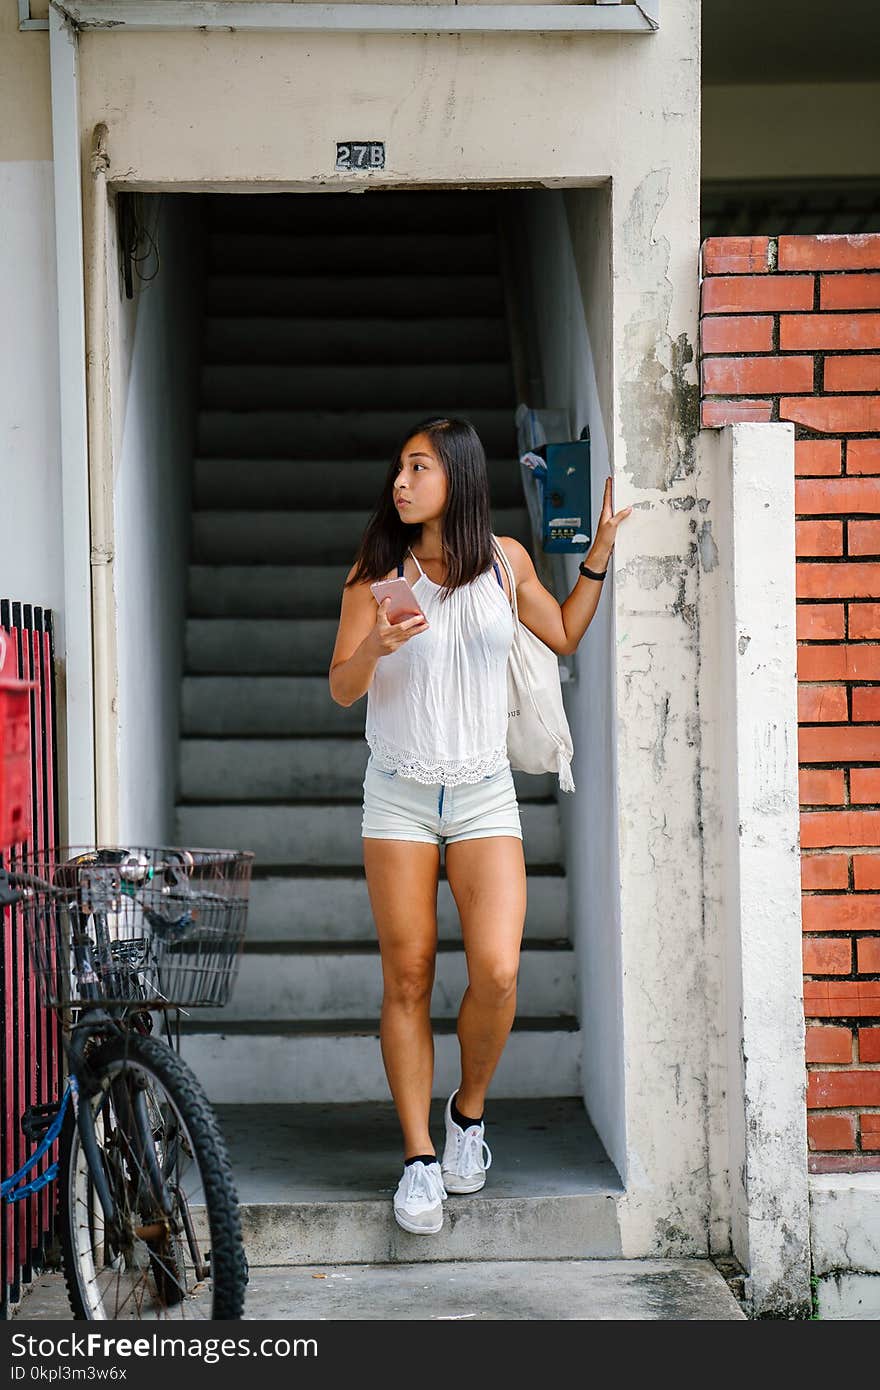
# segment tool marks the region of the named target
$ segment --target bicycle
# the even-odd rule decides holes
[[[242,1316],[247,1275],[236,1190],[225,1142],[201,1085],[173,1045],[170,1011],[228,1002],[243,944],[253,854],[231,851],[102,847],[81,852],[57,851],[0,870],[0,907],[17,902],[42,1003],[62,1013],[69,1078],[61,1100],[30,1108],[22,1118],[23,1133],[40,1144],[26,1164],[2,1184],[2,1196],[14,1202],[58,1179],[58,1232],[63,1270],[73,1315],[78,1320],[185,1318],[237,1319]],[[24,1180],[58,1138],[58,1160],[32,1181]],[[152,1036],[156,1013],[164,1020],[166,1042]]]

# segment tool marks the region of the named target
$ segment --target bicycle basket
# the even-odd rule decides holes
[[[42,1003],[67,1010],[95,1004],[137,1004],[144,1008],[222,1006],[228,1001],[237,973],[244,938],[253,855],[248,852],[170,848],[100,847],[79,851],[67,849],[16,860],[8,865],[10,881],[23,896],[18,906]]]

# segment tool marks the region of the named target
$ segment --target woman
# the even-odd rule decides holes
[[[514,1019],[519,955],[526,908],[526,878],[518,805],[506,751],[507,707],[506,666],[514,630],[506,574],[494,555],[485,451],[467,420],[434,419],[417,426],[398,451],[346,582],[330,674],[331,697],[345,707],[368,693],[366,736],[370,752],[365,778],[362,832],[365,871],[380,947],[384,985],[380,1032],[383,1062],[403,1133],[404,1169],[393,1203],[395,1219],[407,1231],[430,1234],[441,1230],[445,1196],[480,1191],[491,1159],[483,1119],[484,1099]],[[443,1165],[438,1164],[428,1125],[434,1061],[430,1011],[437,940],[436,903],[441,845],[445,845],[446,872],[461,920],[468,979],[457,1022],[462,1081],[446,1102]],[[574,652],[593,616],[618,526],[631,507],[612,515],[610,478],[595,539],[585,563],[598,578],[582,576],[562,606],[539,582],[529,553],[512,537],[499,538],[515,577],[520,620],[558,654]],[[393,624],[371,593],[370,582],[398,575],[407,577],[424,613]]]

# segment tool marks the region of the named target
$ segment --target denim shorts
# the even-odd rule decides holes
[[[519,811],[512,773],[509,765],[475,783],[450,786],[443,784],[425,784],[402,776],[394,769],[386,768],[371,755],[368,762],[364,782],[362,837],[369,838],[414,841],[442,845],[462,840],[504,836],[522,837]]]

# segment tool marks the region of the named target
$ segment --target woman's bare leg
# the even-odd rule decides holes
[[[434,978],[437,938],[436,902],[439,871],[439,848],[429,843],[364,838],[362,843],[368,889],[380,945],[384,985],[380,1037],[384,1065],[402,1129],[405,1158],[435,1151],[429,1132],[429,1113],[433,1078],[434,1052],[429,1007]]]
[[[522,841],[510,835],[459,841],[446,847],[446,872],[460,914],[469,980],[459,1011],[457,1030],[461,1053],[461,1081],[455,1104],[462,1115],[481,1117],[488,1086],[504,1048],[516,1011],[516,985],[526,906],[526,877]]]

